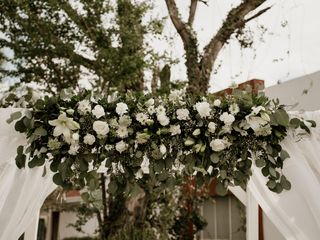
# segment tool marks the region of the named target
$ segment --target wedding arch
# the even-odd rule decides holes
[[[55,187],[51,180],[66,189],[74,188],[95,190],[100,173],[105,173],[113,176],[108,188],[109,193],[119,192],[132,196],[148,181],[153,181],[156,188],[169,188],[174,186],[175,176],[181,174],[194,177],[201,183],[217,177],[217,192],[224,195],[228,188],[247,206],[248,227],[247,239],[257,239],[256,221],[258,204],[287,239],[311,239],[319,233],[319,204],[316,200],[319,187],[317,175],[320,169],[315,149],[320,146],[319,131],[315,124],[319,121],[319,112],[299,114],[295,113],[288,114],[279,102],[270,100],[263,95],[236,91],[231,95],[224,98],[209,96],[198,98],[190,98],[179,91],[173,91],[168,97],[154,97],[147,95],[130,93],[113,97],[97,99],[89,91],[76,96],[48,97],[38,100],[32,109],[2,109],[2,116],[7,116],[9,123],[15,120],[15,132],[6,122],[1,124],[1,145],[4,161],[1,165],[1,192],[0,207],[1,239],[16,239],[28,228],[30,216],[35,217],[35,210],[40,207],[45,198]],[[302,210],[308,218],[300,218]],[[17,132],[24,133],[27,142],[23,136]],[[14,157],[17,167],[13,163]]]

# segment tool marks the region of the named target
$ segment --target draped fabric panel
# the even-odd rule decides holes
[[[302,139],[298,136],[290,133],[281,145],[290,154],[290,158],[285,161],[283,172],[292,183],[292,189],[289,191],[285,191],[280,194],[272,193],[266,186],[266,180],[261,173],[260,169],[254,167],[252,179],[249,181],[248,190],[254,197],[265,213],[271,221],[278,229],[287,240],[316,240],[320,238],[320,111],[308,112],[299,115],[307,119],[314,119],[317,123],[317,128],[312,130],[311,136],[304,136]],[[293,116],[299,113],[292,113]]]
[[[37,215],[45,199],[57,186],[52,181],[52,174],[49,170],[43,178],[43,171],[44,171],[43,167],[31,169],[27,167],[21,170],[17,168],[15,164],[16,150],[18,146],[27,143],[24,135],[19,133],[14,130],[14,124],[9,125],[6,121],[12,112],[18,111],[20,109],[0,109],[0,185],[0,240],[17,240],[29,226],[32,221]]]

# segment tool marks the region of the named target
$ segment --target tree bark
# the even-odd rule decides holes
[[[180,16],[175,0],[165,0],[171,21],[179,34],[183,42],[185,53],[188,80],[189,84],[187,90],[190,93],[195,95],[204,94],[208,91],[211,74],[216,60],[224,45],[228,43],[233,33],[244,27],[246,23],[263,14],[271,8],[269,7],[265,8],[246,20],[247,15],[265,3],[268,0],[243,0],[240,5],[230,10],[220,29],[218,31],[211,39],[204,49],[202,54],[199,53],[198,46],[198,40],[192,28],[196,11],[198,0],[191,0],[190,5],[188,21],[187,23],[183,22]]]

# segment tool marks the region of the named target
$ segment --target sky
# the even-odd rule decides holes
[[[241,49],[237,41],[233,40],[223,49],[218,60],[219,68],[216,74],[213,75],[210,83],[210,91],[213,92],[223,89],[229,86],[233,83],[240,83],[252,79],[260,79],[265,80],[265,85],[270,86],[279,83],[320,70],[320,0],[270,0],[259,8],[261,9],[268,6],[272,6],[271,10],[250,23],[249,28],[254,32],[254,45],[255,51],[251,49]],[[197,12],[194,26],[200,41],[198,47],[203,48],[217,30],[231,7],[239,4],[241,0],[208,0],[208,6],[200,4]],[[177,34],[170,20],[168,19],[165,26],[165,32],[171,36],[175,36],[178,40],[171,46],[162,42],[153,41],[154,47],[161,51],[166,50],[173,56],[183,60],[183,52],[182,43]],[[183,61],[172,68],[172,79],[186,79],[186,73]],[[167,16],[167,11],[164,0],[156,0],[155,5],[154,16]],[[186,18],[188,10],[189,1],[183,0],[176,0],[178,4],[182,17]],[[269,30],[263,36],[263,41],[260,41],[262,31],[258,29],[261,24]]]
[[[289,80],[296,77],[307,75],[320,70],[320,0],[268,0],[260,9],[268,6],[272,6],[271,10],[249,23],[248,27],[252,30],[254,39],[253,49],[241,49],[237,40],[231,40],[229,44],[224,47],[216,63],[219,67],[212,76],[210,83],[210,92],[218,91],[228,87],[234,83],[240,83],[252,79],[260,79],[265,80],[266,87]],[[241,0],[207,0],[208,6],[200,3],[196,14],[194,26],[199,40],[199,48],[202,49],[209,41],[221,25],[222,21],[230,9],[241,3]],[[173,37],[174,40],[169,45],[167,41],[153,39],[149,41],[150,45],[160,52],[166,51],[174,58],[180,59],[180,63],[172,67],[172,80],[187,80],[184,62],[182,41],[180,39],[169,18],[165,22],[164,34]],[[152,17],[166,17],[168,16],[165,0],[153,0],[155,7],[152,13],[146,16],[146,19]],[[185,20],[188,14],[189,0],[176,0],[182,16]],[[267,32],[263,34],[259,26],[263,26],[267,28]],[[71,2],[77,2],[77,0],[68,0]],[[263,36],[263,41],[259,40]]]

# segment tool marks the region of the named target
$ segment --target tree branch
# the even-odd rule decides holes
[[[186,25],[181,19],[175,0],[165,0],[169,14],[170,17],[174,26],[181,37],[185,45],[186,44],[189,42],[189,41],[191,34],[189,30],[187,29]]]
[[[265,8],[261,10],[257,13],[255,14],[251,17],[245,20],[245,24],[246,23],[258,17],[266,12],[272,8],[272,6]]]
[[[256,9],[268,0],[243,0],[241,4],[230,11],[226,19],[221,27],[216,34],[204,49],[204,53],[200,63],[201,64],[202,74],[206,75],[211,74],[213,64],[218,55],[218,54],[224,45],[230,38],[233,33],[238,29],[244,26],[247,21],[250,21],[244,18],[251,12]],[[259,16],[268,10],[270,8],[266,8],[255,15],[248,19],[252,20],[251,19]]]
[[[188,23],[191,27],[193,24],[194,20],[197,7],[198,1],[199,0],[191,0],[190,8],[189,9],[189,14]]]

